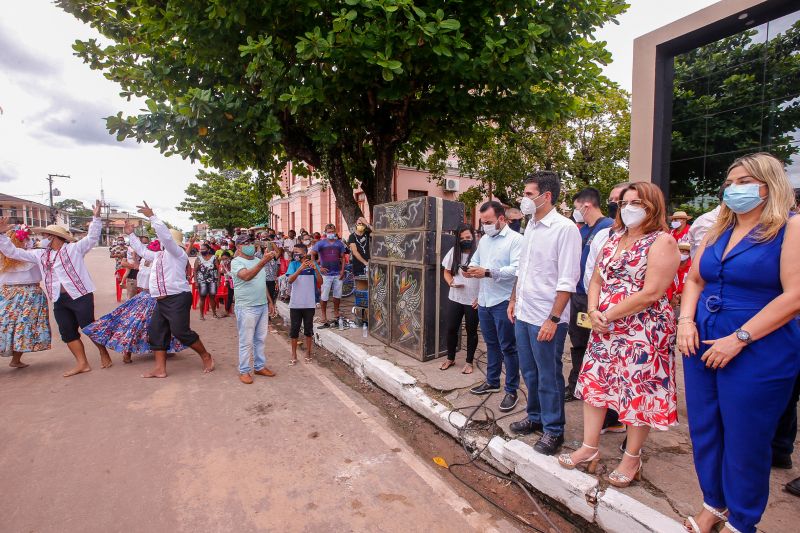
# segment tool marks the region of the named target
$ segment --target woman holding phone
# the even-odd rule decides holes
[[[458,241],[455,247],[449,251],[443,260],[444,277],[450,288],[448,301],[445,308],[447,349],[447,358],[441,365],[440,370],[446,370],[455,364],[455,355],[461,328],[462,319],[464,319],[467,335],[467,358],[462,373],[470,375],[473,371],[473,361],[478,342],[478,320],[477,302],[480,280],[475,278],[464,278],[463,273],[470,261],[475,250],[475,237],[473,227],[462,223],[456,230]]]

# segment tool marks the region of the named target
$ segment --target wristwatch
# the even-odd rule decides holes
[[[735,331],[736,338],[748,345],[752,343],[753,341],[750,333],[740,328]]]
[[[487,269],[486,271],[485,269],[484,277],[489,278],[491,277],[491,271]]]
[[[556,324],[559,324],[560,322],[560,317],[555,315],[551,315],[549,318],[550,321]]]

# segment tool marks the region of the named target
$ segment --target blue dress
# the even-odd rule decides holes
[[[707,369],[701,359],[708,346],[702,345],[697,355],[683,358],[689,427],[692,440],[695,466],[705,503],[717,508],[729,508],[731,526],[745,533],[755,532],[768,501],[771,460],[771,443],[779,419],[788,403],[796,376],[800,370],[800,328],[795,320],[747,346],[723,369]],[[734,230],[730,229],[702,253],[700,274],[705,283],[695,314],[700,341],[715,340],[732,334],[783,292],[780,277],[780,258],[785,226],[773,240],[760,243],[747,236],[722,258]]]

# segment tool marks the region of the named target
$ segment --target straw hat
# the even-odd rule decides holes
[[[672,220],[681,219],[688,220],[692,218],[692,217],[688,215],[685,211],[678,211],[674,212],[671,218]]]
[[[170,232],[173,239],[178,245],[182,245],[183,243],[184,237],[183,232],[180,231],[175,229],[170,229]]]
[[[72,243],[76,242],[76,240],[69,231],[61,226],[57,225],[49,225],[42,229],[38,229],[37,232],[38,233],[46,235],[50,235],[58,237],[68,242]]]
[[[679,250],[684,251],[690,251],[691,249],[691,244],[687,242],[679,242],[678,245]]]

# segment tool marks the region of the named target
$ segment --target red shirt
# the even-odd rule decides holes
[[[688,234],[690,227],[688,224],[684,226],[683,230],[673,230],[672,229],[671,234],[675,239],[676,241],[681,242],[681,238],[682,239]]]
[[[668,300],[672,300],[673,296],[682,294],[683,289],[691,266],[691,259],[688,259],[685,264],[680,265],[672,284],[668,289],[666,293]]]

